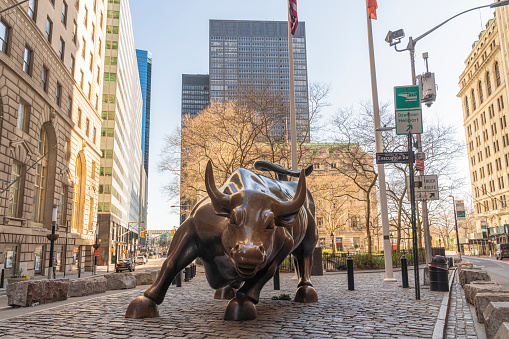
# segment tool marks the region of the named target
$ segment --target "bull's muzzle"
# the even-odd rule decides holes
[[[257,272],[265,266],[266,262],[266,255],[264,247],[261,244],[260,246],[252,244],[238,244],[232,249],[230,257],[238,273],[241,277],[246,278],[254,276]]]

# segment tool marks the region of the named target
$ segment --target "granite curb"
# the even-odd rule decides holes
[[[446,337],[447,326],[450,308],[450,302],[452,293],[453,283],[457,272],[457,268],[455,268],[453,273],[449,280],[449,292],[443,297],[442,301],[433,332],[432,339],[442,339]]]

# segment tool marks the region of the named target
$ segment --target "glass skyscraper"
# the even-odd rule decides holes
[[[182,116],[189,114],[192,117],[207,107],[210,103],[209,82],[209,75],[200,75],[182,74],[182,105],[181,112]]]
[[[227,101],[236,97],[241,86],[259,88],[269,86],[269,89],[282,94],[289,102],[289,69],[288,46],[288,22],[266,21],[209,20],[209,64],[210,86],[210,102]],[[298,140],[309,139],[309,117],[305,22],[300,22],[293,38],[295,101],[297,124],[297,134]],[[289,130],[289,124],[290,120],[288,111],[288,117],[277,126],[278,132]]]
[[[152,54],[148,51],[136,49],[136,53],[138,64],[138,68],[142,93],[143,101],[142,135],[141,148],[142,146],[142,152],[144,159],[144,167],[148,176],[149,150],[150,115],[151,91]]]

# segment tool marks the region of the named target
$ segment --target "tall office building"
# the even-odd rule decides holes
[[[288,46],[288,22],[265,21],[209,20],[209,63],[210,85],[210,99],[212,103],[216,101],[222,102],[234,99],[243,87],[259,89],[269,86],[270,90],[282,94],[289,102],[289,69]],[[297,124],[297,140],[309,139],[309,117],[305,22],[300,22],[293,38],[295,101]],[[284,136],[289,129],[290,120],[289,111],[287,117],[276,126],[275,134]]]
[[[54,254],[58,262],[56,272],[76,273],[80,270],[90,271],[92,267],[94,237],[96,226],[98,167],[100,159],[99,134],[101,119],[98,108],[102,90],[105,24],[104,17],[104,2],[91,0],[73,1],[31,1],[2,13],[0,21],[0,178],[2,186],[0,192],[0,262],[7,276],[19,270],[30,277],[46,275],[51,260],[49,243],[46,236],[51,232],[53,210],[56,206],[56,232],[59,236],[55,243]]]
[[[143,177],[142,132],[143,101],[138,70],[130,10],[129,1],[109,1],[106,28],[104,71],[104,81],[102,107],[103,122],[101,132],[101,158],[98,213],[99,223],[99,234],[104,246],[100,254],[100,263],[109,260],[114,261],[109,255],[116,254],[115,259],[127,255],[125,251],[133,253],[136,236],[141,227],[143,206],[141,206]]]
[[[509,224],[509,129],[507,125],[509,118],[505,106],[508,102],[509,96],[507,82],[507,75],[509,70],[507,30],[505,29],[509,16],[504,6],[496,9],[496,16],[486,24],[486,29],[479,34],[479,39],[473,43],[472,50],[465,61],[465,69],[459,78],[460,90],[458,94],[462,101],[465,132],[470,169],[476,228],[468,231],[474,233],[468,242],[482,253],[487,253],[492,245],[492,238],[499,242],[499,237],[503,237]]]
[[[152,54],[148,51],[136,49],[139,75],[142,94],[143,102],[142,131],[142,151],[144,159],[144,167],[147,174],[148,174],[149,157],[149,145],[150,123],[151,92],[152,59]]]
[[[194,116],[207,107],[210,103],[209,80],[209,75],[200,75],[182,74],[182,103],[181,112],[182,116],[187,115]]]

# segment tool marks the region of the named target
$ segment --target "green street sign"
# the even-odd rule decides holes
[[[398,86],[394,87],[395,103],[395,110],[408,110],[421,109],[421,103],[420,99],[419,86],[415,86]]]

